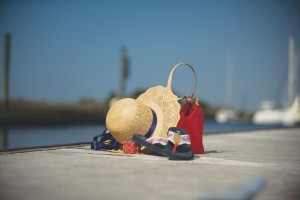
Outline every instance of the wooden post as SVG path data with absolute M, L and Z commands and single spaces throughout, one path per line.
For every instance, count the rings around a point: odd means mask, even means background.
M 120 67 L 120 89 L 119 98 L 124 98 L 126 96 L 125 91 L 126 86 L 125 82 L 128 77 L 128 66 L 128 59 L 125 46 L 124 48 L 123 46 L 121 49 Z
M 7 108 L 9 107 L 9 68 L 10 50 L 10 35 L 8 34 L 7 33 L 4 37 L 4 58 L 3 75 L 3 95 L 4 107 Z
M 1 136 L 2 134 L 2 138 L 1 137 L 2 143 L 0 147 L 0 150 L 4 150 L 8 149 L 8 127 L 4 125 L 4 126 L 1 127 L 2 133 L 3 134 L 0 133 Z

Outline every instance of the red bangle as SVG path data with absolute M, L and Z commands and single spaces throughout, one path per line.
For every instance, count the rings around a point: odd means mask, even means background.
M 123 144 L 123 153 L 128 154 L 138 154 L 138 144 L 135 142 L 131 140 L 127 141 L 124 141 Z

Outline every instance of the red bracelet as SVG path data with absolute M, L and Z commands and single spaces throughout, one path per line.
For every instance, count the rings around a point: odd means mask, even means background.
M 135 142 L 131 140 L 127 141 L 124 141 L 123 144 L 123 153 L 128 154 L 138 154 L 138 144 Z

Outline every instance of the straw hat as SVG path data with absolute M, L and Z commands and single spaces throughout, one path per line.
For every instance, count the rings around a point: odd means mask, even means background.
M 149 137 L 167 137 L 167 131 L 169 127 L 176 126 L 178 121 L 180 117 L 179 113 L 180 109 L 180 105 L 178 102 L 178 97 L 172 93 L 171 89 L 167 87 L 160 86 L 156 86 L 148 89 L 145 93 L 141 94 L 137 99 L 125 98 L 120 100 L 113 105 L 108 112 L 106 118 L 106 125 L 108 129 L 112 134 L 117 141 L 121 143 L 124 141 L 131 140 L 133 135 L 137 133 Z

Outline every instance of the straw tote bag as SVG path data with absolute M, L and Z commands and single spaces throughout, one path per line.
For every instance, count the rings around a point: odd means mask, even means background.
M 167 137 L 167 133 L 169 128 L 172 127 L 176 127 L 178 122 L 181 118 L 180 111 L 181 107 L 179 103 L 178 104 L 178 100 L 182 99 L 175 95 L 172 90 L 171 85 L 172 87 L 172 81 L 174 72 L 177 67 L 182 66 L 187 66 L 191 68 L 193 72 L 194 76 L 195 83 L 194 87 L 193 96 L 195 96 L 196 85 L 197 81 L 196 73 L 194 69 L 191 65 L 183 63 L 180 63 L 176 65 L 171 69 L 168 79 L 167 86 L 163 86 L 161 85 L 153 87 L 151 87 L 145 92 L 138 97 L 137 100 L 141 100 L 145 102 L 150 101 L 155 102 L 161 109 L 161 113 L 158 113 L 158 116 L 164 116 L 157 120 L 159 122 L 163 121 L 162 123 L 157 125 L 157 129 L 159 130 L 160 134 L 155 134 L 155 132 L 152 136 L 164 137 L 165 138 Z
M 170 74 L 167 87 L 171 88 L 172 81 L 172 77 L 174 72 L 177 67 L 185 65 L 191 68 L 193 72 L 195 81 L 194 90 L 192 96 L 186 96 L 184 97 L 185 101 L 185 103 L 180 111 L 180 118 L 177 124 L 177 127 L 184 129 L 185 129 L 190 137 L 191 143 L 191 148 L 194 154 L 195 153 L 203 153 L 204 151 L 203 140 L 203 136 L 204 118 L 201 107 L 200 107 L 198 98 L 196 96 L 196 92 L 197 78 L 195 70 L 190 64 L 178 63 L 180 64 L 175 65 L 172 70 Z

